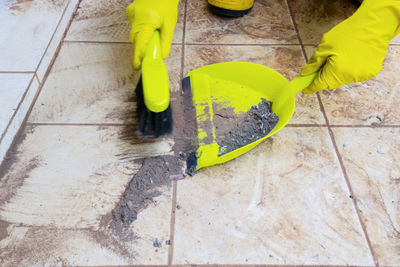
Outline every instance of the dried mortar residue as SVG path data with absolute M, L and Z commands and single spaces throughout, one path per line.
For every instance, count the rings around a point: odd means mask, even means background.
M 262 138 L 269 134 L 271 130 L 275 127 L 279 120 L 279 117 L 271 111 L 272 103 L 263 98 L 260 103 L 252 106 L 248 112 L 236 115 L 233 108 L 223 108 L 219 109 L 214 107 L 214 122 L 216 134 L 216 140 L 220 148 L 219 151 L 219 156 L 223 155 L 234 150 L 249 144 Z
M 160 190 L 161 186 L 170 186 L 171 183 L 170 176 L 183 173 L 183 162 L 178 157 L 170 155 L 165 156 L 160 156 L 141 159 L 142 163 L 142 167 L 140 169 L 134 176 L 127 187 L 119 203 L 113 211 L 113 225 L 116 230 L 122 230 L 127 228 L 137 217 L 138 213 L 152 203 L 154 198 L 162 194 Z

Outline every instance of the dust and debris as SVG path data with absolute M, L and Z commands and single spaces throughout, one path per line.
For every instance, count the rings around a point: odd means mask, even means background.
M 153 246 L 158 248 L 161 247 L 161 244 L 155 236 L 153 239 L 152 237 L 152 240 Z
M 0 241 L 8 236 L 8 232 L 7 229 L 10 224 L 11 223 L 5 222 L 7 221 L 0 220 Z
M 183 162 L 178 157 L 170 155 L 159 156 L 142 159 L 142 166 L 138 172 L 134 176 L 127 187 L 119 203 L 113 211 L 113 226 L 118 230 L 126 229 L 137 217 L 138 213 L 152 203 L 154 198 L 162 194 L 160 190 L 161 186 L 170 186 L 171 182 L 170 176 L 181 174 L 184 172 Z
M 186 155 L 193 151 L 197 150 L 198 143 L 197 142 L 198 131 L 196 115 L 196 110 L 193 104 L 192 97 L 192 93 L 190 87 L 188 83 L 189 79 L 185 78 L 182 82 L 182 92 L 172 92 L 171 99 L 173 99 L 170 104 L 174 107 L 172 110 L 174 120 L 173 121 L 173 127 L 174 143 L 173 150 L 177 156 L 179 155 L 182 159 L 186 159 Z
M 214 110 L 214 121 L 216 136 L 216 141 L 220 147 L 219 152 L 219 156 L 223 155 L 234 150 L 251 143 L 264 137 L 275 127 L 279 120 L 278 116 L 271 111 L 272 103 L 263 98 L 262 98 L 260 103 L 252 106 L 248 112 L 237 115 L 232 108 L 223 108 Z
M 22 186 L 25 180 L 25 179 L 29 178 L 31 172 L 35 169 L 39 167 L 41 163 L 39 157 L 35 156 L 27 160 L 23 166 L 18 168 L 14 171 L 9 171 L 17 167 L 17 163 L 19 158 L 21 154 L 20 149 L 27 135 L 28 134 L 33 132 L 35 127 L 33 126 L 28 126 L 21 129 L 0 165 L 0 204 L 9 201 L 16 193 L 18 188 Z

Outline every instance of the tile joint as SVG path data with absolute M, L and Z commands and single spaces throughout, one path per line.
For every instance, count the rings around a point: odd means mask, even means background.
M 325 120 L 332 144 L 339 162 L 348 190 L 352 197 L 353 205 L 356 210 L 356 213 L 363 231 L 369 250 L 375 265 L 379 266 L 378 261 L 372 247 L 365 225 L 362 220 L 356 197 L 353 192 L 342 158 L 337 146 L 331 126 L 328 118 L 322 101 L 319 92 L 316 93 L 321 111 L 322 112 Z M 301 46 L 304 58 L 306 61 L 307 64 L 308 58 L 306 54 L 304 45 L 302 42 L 295 19 L 293 15 L 293 12 L 289 4 L 289 0 L 285 0 L 288 8 L 291 19 L 298 37 L 299 42 Z

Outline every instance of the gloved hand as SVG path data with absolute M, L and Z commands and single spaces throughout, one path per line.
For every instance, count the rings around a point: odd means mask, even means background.
M 335 89 L 343 85 L 356 82 L 363 82 L 375 76 L 380 72 L 388 47 L 389 43 L 400 31 L 400 0 L 364 0 L 359 9 L 350 17 L 341 23 L 324 35 L 321 42 L 307 64 L 302 68 L 301 75 L 308 75 L 320 70 L 319 74 L 312 85 L 303 90 L 304 93 L 311 94 L 324 89 Z
M 177 21 L 178 6 L 179 0 L 136 0 L 131 4 L 130 4 L 126 10 L 127 17 L 132 27 L 130 32 L 129 39 L 134 45 L 134 52 L 133 65 L 135 69 L 139 69 L 147 47 L 152 37 L 155 30 L 160 30 L 161 41 L 161 52 L 163 59 L 167 58 L 170 50 L 175 25 Z

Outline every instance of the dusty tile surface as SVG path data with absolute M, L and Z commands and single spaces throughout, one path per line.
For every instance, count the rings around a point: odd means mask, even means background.
M 9 1 L 1 1 L 0 6 L 0 23 L 1 27 L 0 36 L 0 51 L 7 51 L 0 54 L 0 71 L 31 71 L 35 70 L 57 26 L 59 20 L 68 1 L 66 0 L 58 0 L 54 1 L 48 0 L 41 1 L 23 0 L 11 0 Z
M 264 65 L 273 69 L 279 72 L 286 78 L 290 80 L 297 76 L 305 62 L 300 46 L 212 46 L 188 45 L 185 48 L 185 59 L 184 76 L 191 70 L 205 65 L 229 61 L 245 61 Z M 324 119 L 319 107 L 318 101 L 315 95 L 306 95 L 299 93 L 296 97 L 296 110 L 290 123 L 308 123 L 312 124 L 319 123 L 324 123 Z
M 289 15 L 288 8 L 285 1 L 277 0 L 264 0 L 256 1 L 251 12 L 244 17 L 240 18 L 230 18 L 222 17 L 212 14 L 208 9 L 206 1 L 188 0 L 187 18 L 186 29 L 187 29 L 185 41 L 189 43 L 208 43 L 231 44 L 251 44 L 255 43 L 270 44 L 296 44 L 298 41 L 294 27 Z
M 174 263 L 186 263 L 199 264 L 204 263 L 245 264 L 267 263 L 276 264 L 346 264 L 373 265 L 373 261 L 369 252 L 365 238 L 351 200 L 326 128 L 297 128 L 291 127 L 285 129 L 268 141 L 249 153 L 226 164 L 212 167 L 202 170 L 192 178 L 178 182 L 174 256 Z
M 130 123 L 136 121 L 135 113 L 136 103 L 134 92 L 140 73 L 132 69 L 132 49 L 130 44 L 99 44 L 65 43 L 42 90 L 31 115 L 28 121 L 35 122 L 57 122 L 80 123 Z M 180 83 L 180 46 L 173 46 L 170 57 L 166 61 L 170 76 L 170 83 L 172 90 L 178 90 Z
M 288 0 L 288 3 L 293 13 L 294 19 L 298 29 L 300 37 L 304 45 L 305 44 L 319 44 L 323 34 L 327 32 L 336 25 L 352 15 L 358 8 L 354 1 L 344 0 L 335 1 L 325 0 Z
M 399 233 L 400 225 L 400 193 L 399 189 L 400 181 L 400 166 L 399 162 L 400 154 L 400 129 L 396 128 L 363 128 L 359 129 L 339 128 L 335 128 L 334 132 L 340 152 L 343 158 L 346 169 L 356 198 L 358 202 L 362 217 L 372 244 L 373 249 L 381 266 L 400 266 L 400 237 Z
M 0 140 L 11 118 L 18 106 L 32 78 L 33 74 L 0 74 L 0 105 L 1 109 L 0 116 Z
M 398 35 L 393 39 L 392 38 L 391 44 L 400 44 L 400 34 Z
M 374 125 L 400 125 L 400 110 L 397 108 L 400 104 L 400 82 L 398 77 L 400 77 L 400 47 L 394 46 L 390 46 L 383 65 L 383 68 L 376 78 L 373 78 L 363 83 L 357 83 L 345 86 L 333 91 L 326 90 L 320 94 L 330 123 L 333 124 L 344 124 L 349 125 L 353 124 Z
M 129 4 L 133 2 L 132 0 L 125 0 L 121 1 L 117 0 L 83 0 L 74 19 L 67 36 L 65 40 L 86 41 L 97 41 L 120 42 L 129 42 L 129 37 L 130 25 L 126 17 L 126 13 L 125 11 Z M 183 21 L 184 1 L 180 1 L 179 7 L 178 20 L 174 33 L 174 37 L 173 42 L 182 42 L 183 26 Z
M 140 204 L 137 217 L 130 225 L 133 236 L 127 236 L 113 228 L 113 214 L 120 204 L 120 199 L 128 184 L 141 167 L 141 162 L 134 159 L 159 155 L 170 154 L 173 141 L 167 139 L 156 142 L 138 142 L 133 131 L 128 127 L 67 126 L 28 126 L 19 146 L 15 148 L 0 174 L 0 221 L 1 225 L 0 256 L 1 261 L 12 266 L 14 262 L 39 265 L 46 263 L 63 262 L 68 265 L 131 263 L 167 263 L 168 246 L 164 243 L 169 237 L 169 230 L 171 203 L 171 186 L 166 186 L 151 188 L 160 194 Z M 155 237 L 161 243 L 156 249 L 152 243 Z M 46 246 L 37 246 L 38 243 L 46 243 Z

